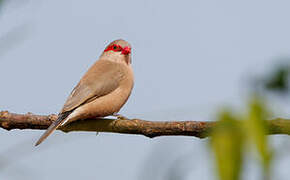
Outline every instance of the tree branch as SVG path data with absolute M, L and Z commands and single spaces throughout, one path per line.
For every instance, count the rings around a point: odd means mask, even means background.
M 204 122 L 196 121 L 149 121 L 138 119 L 124 119 L 120 120 L 112 119 L 97 118 L 95 119 L 91 119 L 76 121 L 58 129 L 64 132 L 77 131 L 109 132 L 116 133 L 133 134 L 137 134 L 146 136 L 151 138 L 159 136 L 179 135 L 186 136 L 194 136 L 200 138 L 204 138 L 209 136 L 212 128 L 214 128 L 217 122 L 203 121 Z M 20 114 L 10 113 L 7 111 L 2 111 L 0 114 L 0 127 L 7 130 L 16 129 L 47 129 L 50 124 L 57 119 L 57 115 L 52 114 L 50 115 L 35 115 L 31 113 L 24 114 Z M 290 135 L 290 120 L 279 118 L 267 121 L 269 130 L 268 134 L 285 134 Z

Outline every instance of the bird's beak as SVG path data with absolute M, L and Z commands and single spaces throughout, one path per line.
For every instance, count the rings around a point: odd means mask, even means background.
M 131 53 L 131 48 L 127 46 L 125 47 L 124 47 L 121 53 L 122 54 L 127 55 Z

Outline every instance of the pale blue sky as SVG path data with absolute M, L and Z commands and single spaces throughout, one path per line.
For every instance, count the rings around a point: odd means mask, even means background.
M 228 0 L 190 1 L 183 0 L 175 1 L 132 0 L 88 1 L 66 0 L 60 1 L 28 0 L 19 2 L 15 0 L 8 3 L 0 10 L 0 62 L 1 72 L 0 109 L 20 113 L 31 112 L 41 114 L 57 113 L 63 104 L 67 96 L 83 74 L 95 61 L 109 42 L 122 37 L 133 45 L 133 65 L 135 76 L 135 87 L 128 102 L 120 112 L 126 116 L 151 120 L 208 120 L 213 118 L 218 109 L 226 105 L 240 105 L 245 102 L 247 95 L 247 81 L 250 76 L 263 73 L 274 65 L 277 58 L 290 56 L 290 44 L 289 1 L 282 0 L 270 1 L 256 0 L 232 1 Z M 165 137 L 150 139 L 140 136 L 102 133 L 97 136 L 93 133 L 73 133 L 65 134 L 58 131 L 39 147 L 32 146 L 43 131 L 20 130 L 6 131 L 0 129 L 0 179 L 39 179 L 43 180 L 64 178 L 77 179 L 122 179 L 126 180 L 147 179 L 169 179 L 168 175 L 178 168 L 187 173 L 182 179 L 214 179 L 214 168 L 212 164 L 212 157 L 207 150 L 207 141 L 188 137 Z M 280 180 L 289 178 L 289 156 L 276 162 L 274 173 Z M 260 176 L 256 164 L 248 163 L 245 176 L 252 180 Z M 281 136 L 271 137 L 277 146 L 286 142 L 287 138 Z M 272 103 L 281 113 L 288 112 L 278 108 L 279 104 Z M 5 163 L 5 158 L 9 163 Z

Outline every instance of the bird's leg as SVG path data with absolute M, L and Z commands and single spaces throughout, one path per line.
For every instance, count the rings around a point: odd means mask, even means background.
M 130 119 L 120 114 L 116 113 L 115 113 L 111 116 L 117 117 L 118 120 L 125 120 Z

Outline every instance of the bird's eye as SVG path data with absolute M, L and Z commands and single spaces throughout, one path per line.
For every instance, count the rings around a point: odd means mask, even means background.
M 115 46 L 114 44 L 113 49 L 116 50 L 117 48 L 116 44 Z

